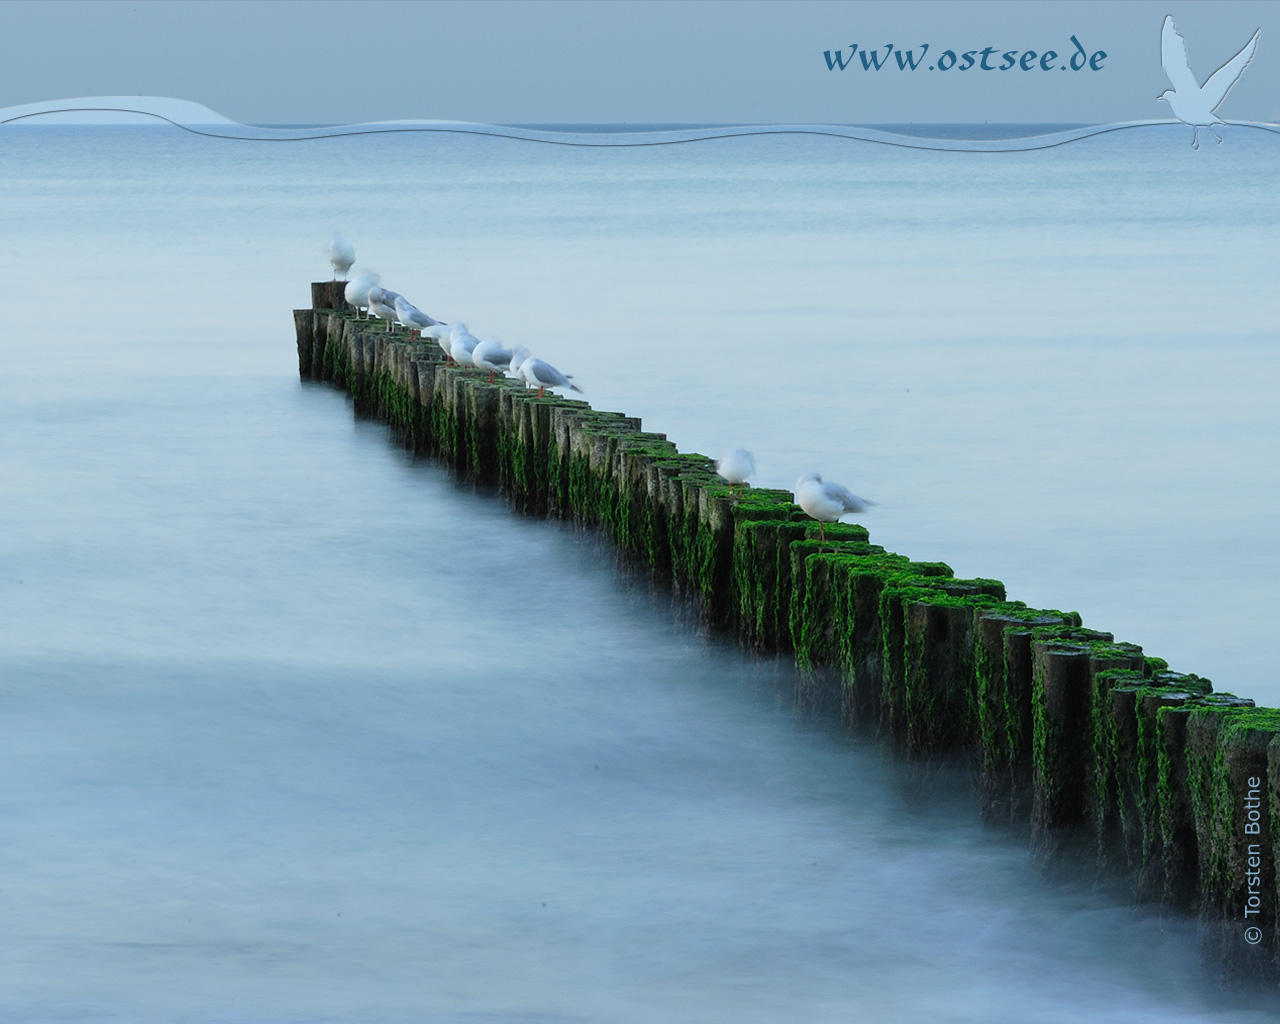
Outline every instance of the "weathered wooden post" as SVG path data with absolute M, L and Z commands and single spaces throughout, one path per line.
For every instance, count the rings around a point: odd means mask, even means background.
M 1096 642 L 1111 643 L 1114 636 L 1096 631 L 1040 627 L 1034 631 L 1032 646 L 1033 682 L 1033 772 L 1032 849 L 1051 872 L 1081 861 L 1081 852 L 1089 845 L 1084 842 L 1087 783 L 1091 752 L 1091 645 Z
M 1029 609 L 1020 603 L 1006 602 L 974 609 L 974 670 L 977 692 L 976 712 L 979 749 L 979 785 L 981 813 L 985 821 L 1011 824 L 1025 819 L 1029 809 L 1032 681 L 1030 651 L 1031 630 L 1038 626 L 1079 625 L 1079 615 Z M 1016 630 L 1016 639 L 1008 636 Z
M 1270 814 L 1268 746 L 1280 732 L 1280 712 L 1271 709 L 1201 706 L 1192 711 L 1187 723 L 1188 775 L 1199 853 L 1199 913 L 1207 961 L 1219 965 L 1224 977 L 1233 982 L 1256 976 L 1274 966 L 1276 909 L 1275 875 Z
M 344 297 L 346 282 L 342 281 L 324 281 L 322 282 L 313 282 L 311 286 L 312 308 L 318 310 L 330 310 L 344 312 L 352 310 Z
M 1141 856 L 1134 868 L 1134 895 L 1141 902 L 1162 900 L 1168 873 L 1162 822 L 1162 793 L 1160 763 L 1163 744 L 1160 729 L 1161 712 L 1186 707 L 1208 692 L 1209 682 L 1192 676 L 1174 680 L 1175 673 L 1161 673 L 1152 680 L 1158 685 L 1139 690 L 1136 705 L 1138 752 L 1137 798 L 1136 802 L 1141 835 Z
M 831 662 L 836 655 L 832 609 L 832 593 L 829 561 L 814 556 L 844 553 L 866 553 L 870 550 L 868 530 L 856 524 L 832 523 L 826 540 L 810 538 L 792 543 L 790 547 L 791 600 L 790 604 L 789 633 L 798 664 L 804 669 Z
M 918 755 L 975 748 L 978 741 L 974 617 L 975 608 L 1002 604 L 1006 596 L 1004 586 L 999 581 L 934 578 L 932 585 L 905 599 L 903 681 L 907 748 Z
M 295 325 L 296 341 L 299 363 L 299 374 L 301 379 L 308 380 L 315 378 L 312 353 L 314 344 L 313 331 L 313 311 L 309 309 L 299 309 L 293 311 Z

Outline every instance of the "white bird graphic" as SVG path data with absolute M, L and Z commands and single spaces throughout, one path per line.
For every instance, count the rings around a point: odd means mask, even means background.
M 1219 69 L 1201 86 L 1190 69 L 1184 40 L 1176 29 L 1173 17 L 1167 14 L 1163 24 L 1161 36 L 1161 61 L 1167 76 L 1174 89 L 1166 91 L 1156 98 L 1168 103 L 1175 117 L 1194 128 L 1192 149 L 1199 149 L 1198 135 L 1200 128 L 1207 128 L 1220 145 L 1222 140 L 1211 126 L 1226 124 L 1214 113 L 1253 58 L 1260 32 L 1259 28 L 1241 51 Z

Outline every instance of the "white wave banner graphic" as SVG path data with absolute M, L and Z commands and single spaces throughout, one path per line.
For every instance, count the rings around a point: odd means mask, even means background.
M 899 148 L 956 152 L 1022 152 L 1049 149 L 1090 138 L 1133 129 L 1184 124 L 1180 119 L 1145 120 L 1079 127 L 1045 134 L 995 139 L 921 137 L 868 127 L 822 124 L 746 125 L 578 132 L 444 120 L 404 120 L 328 126 L 278 127 L 249 125 L 234 121 L 199 103 L 175 98 L 135 96 L 106 96 L 50 101 L 0 108 L 0 126 L 13 127 L 63 125 L 151 125 L 176 128 L 209 138 L 258 142 L 295 142 L 346 137 L 407 133 L 495 137 L 539 144 L 586 148 L 621 148 L 686 144 L 736 138 L 772 136 L 819 136 Z M 1228 120 L 1222 124 L 1280 134 L 1280 124 Z

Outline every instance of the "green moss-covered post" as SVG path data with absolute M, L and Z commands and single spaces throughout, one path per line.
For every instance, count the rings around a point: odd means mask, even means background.
M 1031 636 L 1033 628 L 1055 626 L 1073 628 L 1081 626 L 1079 614 L 1027 608 L 1023 603 L 997 599 L 991 603 L 974 604 L 973 656 L 980 803 L 983 820 L 992 823 L 1015 824 L 1028 822 L 1031 804 L 1032 696 Z
M 1187 720 L 1193 708 L 1189 705 L 1162 708 L 1157 712 L 1158 772 L 1161 842 L 1163 853 L 1163 884 L 1160 896 L 1161 905 L 1171 909 L 1186 909 L 1193 906 L 1196 898 L 1199 867 L 1196 831 L 1188 780 L 1187 757 Z
M 1267 750 L 1268 775 L 1267 780 L 1268 804 L 1268 814 L 1272 860 L 1271 866 L 1273 888 L 1272 895 L 1273 905 L 1280 908 L 1280 875 L 1280 735 L 1269 743 Z M 1280 926 L 1277 926 L 1271 942 L 1272 956 L 1280 963 Z
M 1207 961 L 1218 965 L 1227 979 L 1255 976 L 1273 960 L 1275 911 L 1274 866 L 1270 844 L 1267 747 L 1276 735 L 1280 711 L 1235 706 L 1222 699 L 1204 702 L 1193 710 L 1187 720 L 1187 775 L 1197 841 L 1199 913 Z
M 818 557 L 829 561 L 832 583 L 832 631 L 836 649 L 834 654 L 841 676 L 841 712 L 845 722 L 862 726 L 879 726 L 883 719 L 883 650 L 879 611 L 879 598 L 886 579 L 910 563 L 902 556 L 881 552 L 867 552 Z
M 907 746 L 912 752 L 929 754 L 972 748 L 979 742 L 974 619 L 975 608 L 1002 604 L 1005 588 L 996 581 L 965 581 L 936 577 L 933 588 L 923 588 L 905 603 L 903 683 Z
M 1013 825 L 1025 825 L 1031 821 L 1034 802 L 1034 772 L 1035 698 L 1033 644 L 1036 629 L 1041 627 L 1033 623 L 1003 629 L 1005 708 L 1004 723 L 1010 785 L 1008 796 L 1009 823 Z
M 820 555 L 883 553 L 883 549 L 869 545 L 869 534 L 864 527 L 851 524 L 833 524 L 826 539 L 805 539 L 791 544 L 791 578 L 790 637 L 798 664 L 805 669 L 833 662 L 836 656 L 835 624 L 832 617 L 832 583 L 830 560 L 811 556 Z
M 1094 694 L 1098 752 L 1091 780 L 1092 786 L 1088 809 L 1091 828 L 1095 835 L 1100 869 L 1124 868 L 1133 871 L 1141 865 L 1143 843 L 1140 809 L 1141 778 L 1137 713 L 1136 709 L 1139 696 L 1148 681 L 1141 671 L 1114 669 L 1096 676 Z
M 1207 758 L 1199 767 L 1201 803 L 1196 806 L 1197 830 L 1209 834 L 1210 855 L 1202 870 L 1200 917 L 1209 961 L 1220 965 L 1227 980 L 1254 978 L 1274 966 L 1276 913 L 1275 868 L 1272 846 L 1270 816 L 1268 746 L 1280 732 L 1280 711 L 1269 709 L 1242 709 L 1219 714 L 1212 764 L 1207 763 L 1208 752 L 1199 746 L 1194 756 Z M 1197 720 L 1197 711 L 1189 721 L 1189 735 Z
M 1004 654 L 1004 632 L 1022 623 L 1022 619 L 999 606 L 976 609 L 974 628 L 974 668 L 976 684 L 976 714 L 979 739 L 979 791 L 981 816 L 987 822 L 1007 822 L 1010 818 L 1009 804 L 1013 788 L 1009 719 L 1018 715 L 1018 709 L 1010 705 Z
M 1157 673 L 1152 682 L 1157 685 L 1141 689 L 1137 696 L 1135 711 L 1137 721 L 1138 763 L 1136 802 L 1141 840 L 1141 855 L 1132 874 L 1135 898 L 1142 902 L 1163 900 L 1169 874 L 1168 857 L 1180 859 L 1180 851 L 1166 851 L 1163 823 L 1163 792 L 1161 762 L 1164 746 L 1160 725 L 1161 715 L 1166 710 L 1186 707 L 1209 692 L 1209 682 L 1193 676 L 1180 676 L 1176 673 Z
M 1090 630 L 1040 626 L 1034 631 L 1032 647 L 1033 683 L 1033 725 L 1032 748 L 1033 773 L 1032 850 L 1050 869 L 1081 864 L 1081 853 L 1086 847 L 1086 799 L 1092 752 L 1092 730 L 1093 644 L 1113 642 L 1112 635 Z
M 1088 681 L 1088 651 L 1084 647 L 1038 639 L 1033 644 L 1033 787 L 1032 830 L 1033 852 L 1048 863 L 1062 855 L 1066 832 L 1083 824 L 1084 756 L 1086 733 L 1084 726 Z

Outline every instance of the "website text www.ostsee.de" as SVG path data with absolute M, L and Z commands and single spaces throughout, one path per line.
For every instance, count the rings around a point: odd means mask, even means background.
M 944 49 L 931 60 L 927 57 L 932 46 L 926 43 L 904 50 L 891 43 L 869 48 L 851 42 L 848 47 L 824 51 L 824 60 L 829 71 L 852 69 L 867 71 L 895 70 L 902 71 L 932 70 L 945 71 L 1049 71 L 1057 69 L 1064 71 L 1102 71 L 1108 54 L 1105 50 L 1088 51 L 1073 34 L 1069 45 L 1061 52 L 1055 50 L 1011 49 L 989 46 L 967 50 Z

